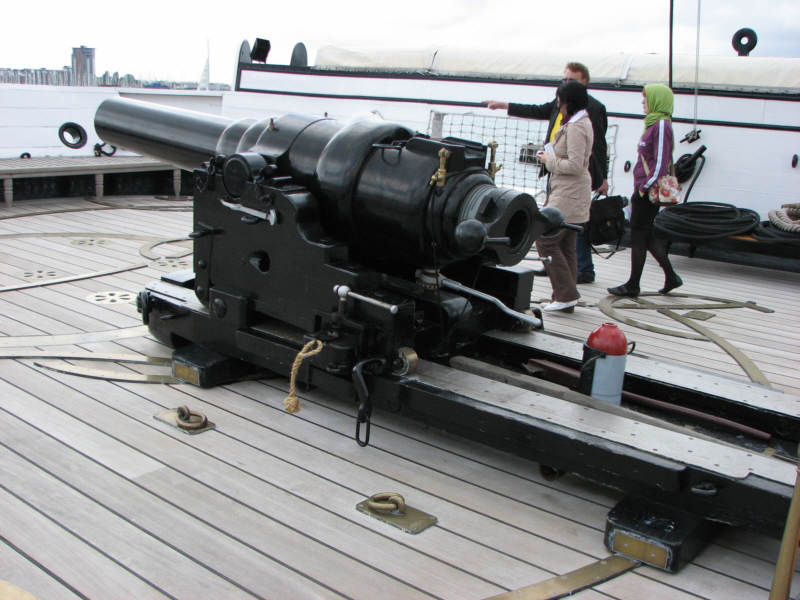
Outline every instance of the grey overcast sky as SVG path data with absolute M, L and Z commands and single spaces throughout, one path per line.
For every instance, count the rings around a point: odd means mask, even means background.
M 70 63 L 71 48 L 82 45 L 96 48 L 96 74 L 115 71 L 146 79 L 199 80 L 210 48 L 210 80 L 232 85 L 240 43 L 258 37 L 271 40 L 272 50 L 268 62 L 287 64 L 295 42 L 305 42 L 312 64 L 318 48 L 329 44 L 348 47 L 422 48 L 443 45 L 498 49 L 534 53 L 539 49 L 571 51 L 576 57 L 594 51 L 667 53 L 668 44 L 669 0 L 574 0 L 570 3 L 538 0 L 407 0 L 388 2 L 377 0 L 341 0 L 337 3 L 311 0 L 228 0 L 224 2 L 190 2 L 183 0 L 137 0 L 133 2 L 97 1 L 30 0 L 4 3 L 3 33 L 0 37 L 0 67 L 59 68 Z M 796 0 L 700 0 L 700 54 L 734 56 L 730 38 L 740 27 L 755 29 L 759 42 L 751 56 L 779 56 L 800 57 L 800 3 Z M 675 29 L 674 52 L 695 54 L 698 0 L 674 0 Z

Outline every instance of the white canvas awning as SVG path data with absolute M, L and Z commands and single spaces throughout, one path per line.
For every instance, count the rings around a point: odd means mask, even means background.
M 349 49 L 331 46 L 319 48 L 315 63 L 318 68 L 370 71 L 419 72 L 447 75 L 470 75 L 506 79 L 560 79 L 566 62 L 578 60 L 589 68 L 592 81 L 624 85 L 643 85 L 647 83 L 668 81 L 668 57 L 664 54 L 639 54 L 613 53 L 576 56 L 562 52 L 520 54 L 506 51 L 483 51 L 451 47 L 432 47 L 424 49 Z M 699 56 L 698 86 L 707 89 L 785 91 L 800 91 L 800 58 L 717 56 Z M 673 87 L 695 87 L 696 56 L 689 54 L 675 54 L 673 58 Z

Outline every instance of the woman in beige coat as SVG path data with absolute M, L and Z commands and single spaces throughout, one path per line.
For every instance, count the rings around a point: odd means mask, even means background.
M 545 150 L 537 154 L 540 161 L 544 163 L 550 174 L 547 199 L 544 205 L 559 208 L 566 223 L 581 224 L 588 221 L 591 198 L 591 181 L 588 166 L 593 143 L 593 129 L 587 113 L 588 95 L 585 86 L 575 80 L 565 82 L 558 88 L 557 95 L 562 125 L 556 133 L 551 144 L 545 145 Z M 538 238 L 536 244 L 540 257 L 549 257 L 550 261 L 546 268 L 553 290 L 552 302 L 542 307 L 546 311 L 573 312 L 579 296 L 576 284 L 577 276 L 576 231 L 562 228 L 555 234 Z

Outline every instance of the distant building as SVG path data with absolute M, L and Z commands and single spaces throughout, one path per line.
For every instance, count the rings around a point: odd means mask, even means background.
M 97 85 L 95 73 L 95 52 L 94 48 L 88 48 L 84 46 L 72 49 L 72 63 L 73 85 L 80 86 L 93 86 Z
M 101 76 L 95 76 L 95 49 L 83 46 L 72 49 L 72 64 L 61 69 L 40 69 L 24 68 L 20 69 L 0 67 L 0 83 L 65 86 L 94 86 L 139 88 L 144 87 L 189 90 L 198 89 L 198 82 L 147 81 L 143 82 L 128 74 L 121 77 L 117 71 L 111 74 L 107 71 Z M 207 90 L 231 90 L 230 85 L 209 83 Z
M 38 69 L 22 69 L 0 68 L 0 83 L 12 83 L 42 85 L 52 85 L 63 86 L 72 85 L 72 68 L 66 66 L 59 70 L 46 69 L 42 68 Z

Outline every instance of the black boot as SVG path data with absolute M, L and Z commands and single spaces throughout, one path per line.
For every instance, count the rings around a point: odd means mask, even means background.
M 608 293 L 615 296 L 628 297 L 635 297 L 639 295 L 640 291 L 639 287 L 634 287 L 627 283 L 626 283 L 619 286 L 607 288 Z
M 680 287 L 683 283 L 682 279 L 678 275 L 673 273 L 674 274 L 666 279 L 664 287 L 659 290 L 659 294 L 666 294 L 675 288 Z

